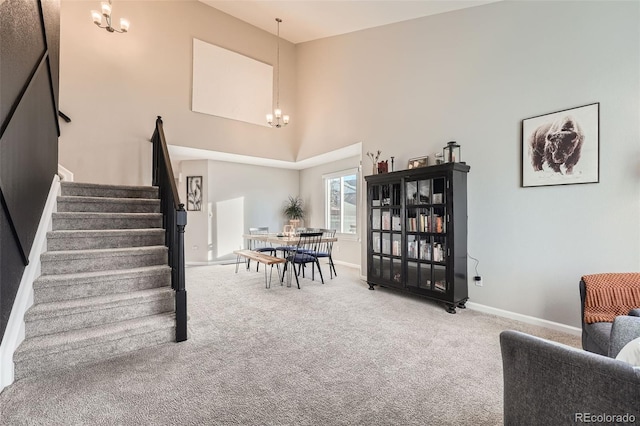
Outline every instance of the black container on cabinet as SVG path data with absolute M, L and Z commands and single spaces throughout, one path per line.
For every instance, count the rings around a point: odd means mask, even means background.
M 367 229 L 367 278 L 369 289 L 373 290 L 375 285 L 394 288 L 444 302 L 449 313 L 456 313 L 456 307 L 463 308 L 468 299 L 467 280 L 467 177 L 470 167 L 462 163 L 447 163 L 439 165 L 376 175 L 366 176 L 368 224 Z

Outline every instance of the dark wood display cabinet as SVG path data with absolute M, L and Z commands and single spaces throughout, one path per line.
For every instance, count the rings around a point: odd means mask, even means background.
M 371 291 L 375 285 L 393 288 L 427 297 L 444 303 L 450 313 L 456 313 L 456 307 L 463 309 L 468 298 L 467 274 L 467 177 L 470 167 L 462 163 L 447 163 L 438 165 L 388 173 L 366 176 L 368 221 L 367 232 L 367 280 Z

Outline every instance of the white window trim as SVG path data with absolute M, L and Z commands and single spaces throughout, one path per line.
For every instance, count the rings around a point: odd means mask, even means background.
M 359 183 L 360 172 L 359 167 L 354 167 L 335 172 L 324 174 L 322 175 L 324 190 L 324 220 L 326 229 L 330 226 L 329 213 L 329 203 L 327 203 L 328 193 L 328 180 L 330 179 L 341 178 L 350 175 L 355 175 L 357 184 L 356 191 L 357 191 L 356 198 L 358 201 L 360 189 Z M 344 237 L 344 239 L 351 239 L 347 237 L 353 237 L 354 240 L 357 240 L 360 226 L 359 209 L 359 202 L 357 201 L 356 204 L 356 233 L 345 233 L 337 230 L 336 234 Z M 341 207 L 341 215 L 344 216 L 344 207 L 341 205 L 344 201 L 343 197 L 340 197 Z M 344 224 L 344 218 L 341 216 L 341 224 Z
M 322 177 L 324 180 L 339 177 L 346 175 L 354 174 L 357 175 L 359 174 L 359 168 L 357 167 L 353 167 L 355 168 L 350 168 L 326 174 L 323 174 Z

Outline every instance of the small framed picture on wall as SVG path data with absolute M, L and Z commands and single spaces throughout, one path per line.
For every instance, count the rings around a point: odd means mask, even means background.
M 202 176 L 188 176 L 186 181 L 187 187 L 187 211 L 202 211 L 202 192 L 203 188 L 202 181 Z

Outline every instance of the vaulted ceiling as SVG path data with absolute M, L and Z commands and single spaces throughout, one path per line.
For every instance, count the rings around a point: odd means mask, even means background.
M 282 38 L 295 44 L 388 24 L 485 4 L 500 0 L 386 0 L 375 1 L 363 0 L 336 1 L 330 0 L 300 1 L 247 0 L 237 1 L 199 0 L 204 3 L 264 30 L 276 33 L 275 17 L 283 20 L 280 27 L 280 34 Z

